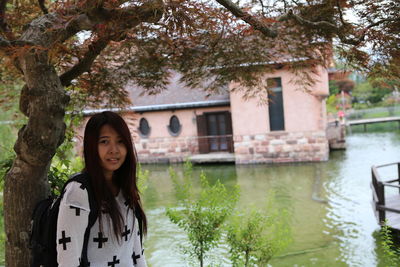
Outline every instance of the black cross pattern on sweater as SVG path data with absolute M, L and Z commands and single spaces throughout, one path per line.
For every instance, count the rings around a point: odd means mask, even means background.
M 67 243 L 71 242 L 71 237 L 66 237 L 65 235 L 65 231 L 62 231 L 62 239 L 61 237 L 58 241 L 58 243 L 63 245 L 63 250 L 67 250 Z
M 137 256 L 134 251 L 132 255 L 133 263 L 136 264 L 137 264 L 137 259 L 141 258 L 140 257 L 139 253 Z
M 75 214 L 76 216 L 80 216 L 80 208 L 72 206 L 70 206 L 70 209 L 75 209 Z
M 117 256 L 113 256 L 113 261 L 112 262 L 108 262 L 108 266 L 116 267 L 114 266 L 120 263 L 120 261 L 118 258 L 117 260 Z
M 94 243 L 95 242 L 98 242 L 98 248 L 102 248 L 103 243 L 105 243 L 109 240 L 108 239 L 107 237 L 103 237 L 103 233 L 101 231 L 100 233 L 99 231 L 98 236 L 97 238 L 93 238 Z
M 127 228 L 127 226 L 126 224 L 124 228 L 125 230 L 126 231 L 122 232 L 122 237 L 124 238 L 125 236 L 125 241 L 128 241 L 128 236 L 131 232 L 131 230 Z

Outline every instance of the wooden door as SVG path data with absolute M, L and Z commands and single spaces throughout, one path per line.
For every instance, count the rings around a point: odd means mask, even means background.
M 230 112 L 219 112 L 215 113 L 206 113 L 197 117 L 197 124 L 199 139 L 199 153 L 206 153 L 220 151 L 226 151 L 233 152 L 233 142 L 232 133 L 231 116 Z

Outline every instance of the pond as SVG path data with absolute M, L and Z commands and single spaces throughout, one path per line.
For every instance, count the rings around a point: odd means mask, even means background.
M 267 191 L 274 190 L 277 201 L 285 204 L 291 215 L 293 241 L 289 247 L 270 262 L 270 266 L 380 266 L 380 254 L 374 232 L 379 229 L 370 204 L 372 199 L 370 186 L 371 176 L 371 165 L 376 165 L 400 161 L 400 134 L 397 132 L 389 133 L 358 133 L 347 136 L 347 150 L 331 152 L 329 161 L 318 163 L 305 163 L 277 165 L 200 165 L 193 168 L 196 177 L 202 169 L 212 182 L 218 179 L 228 187 L 238 184 L 241 189 L 241 196 L 238 205 L 241 210 L 251 206 L 261 207 L 265 202 Z M 150 171 L 149 183 L 144 195 L 144 202 L 149 222 L 149 232 L 146 242 L 146 255 L 149 266 L 178 267 L 189 266 L 179 252 L 178 246 L 186 240 L 184 232 L 169 221 L 165 214 L 166 207 L 176 204 L 172 183 L 169 176 L 168 165 L 144 165 L 143 168 Z M 230 267 L 227 257 L 227 247 L 219 247 L 214 252 L 211 262 Z M 182 170 L 182 165 L 171 165 L 178 172 Z

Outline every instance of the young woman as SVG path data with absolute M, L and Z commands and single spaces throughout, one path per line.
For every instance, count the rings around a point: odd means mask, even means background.
M 115 267 L 146 266 L 141 240 L 138 217 L 141 223 L 144 234 L 147 228 L 146 217 L 142 208 L 139 193 L 136 182 L 136 164 L 137 159 L 128 127 L 125 122 L 118 114 L 111 112 L 102 112 L 91 117 L 86 126 L 84 136 L 84 154 L 85 168 L 82 173 L 88 177 L 91 190 L 94 194 L 97 218 L 90 231 L 87 247 L 87 259 L 91 267 L 103 267 L 111 266 Z M 79 182 L 70 182 L 67 186 L 60 205 L 57 227 L 57 260 L 60 267 L 70 267 L 81 266 L 81 258 L 85 232 L 88 225 L 90 209 L 88 192 Z

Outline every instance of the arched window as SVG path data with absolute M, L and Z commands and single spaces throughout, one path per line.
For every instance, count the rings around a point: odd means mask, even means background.
M 140 136 L 143 137 L 148 137 L 150 133 L 150 129 L 149 124 L 147 120 L 148 119 L 142 118 L 141 117 L 139 124 L 139 128 L 138 128 Z
M 167 126 L 169 133 L 173 136 L 178 136 L 181 130 L 182 126 L 179 121 L 179 120 L 174 114 L 170 119 L 169 125 Z

